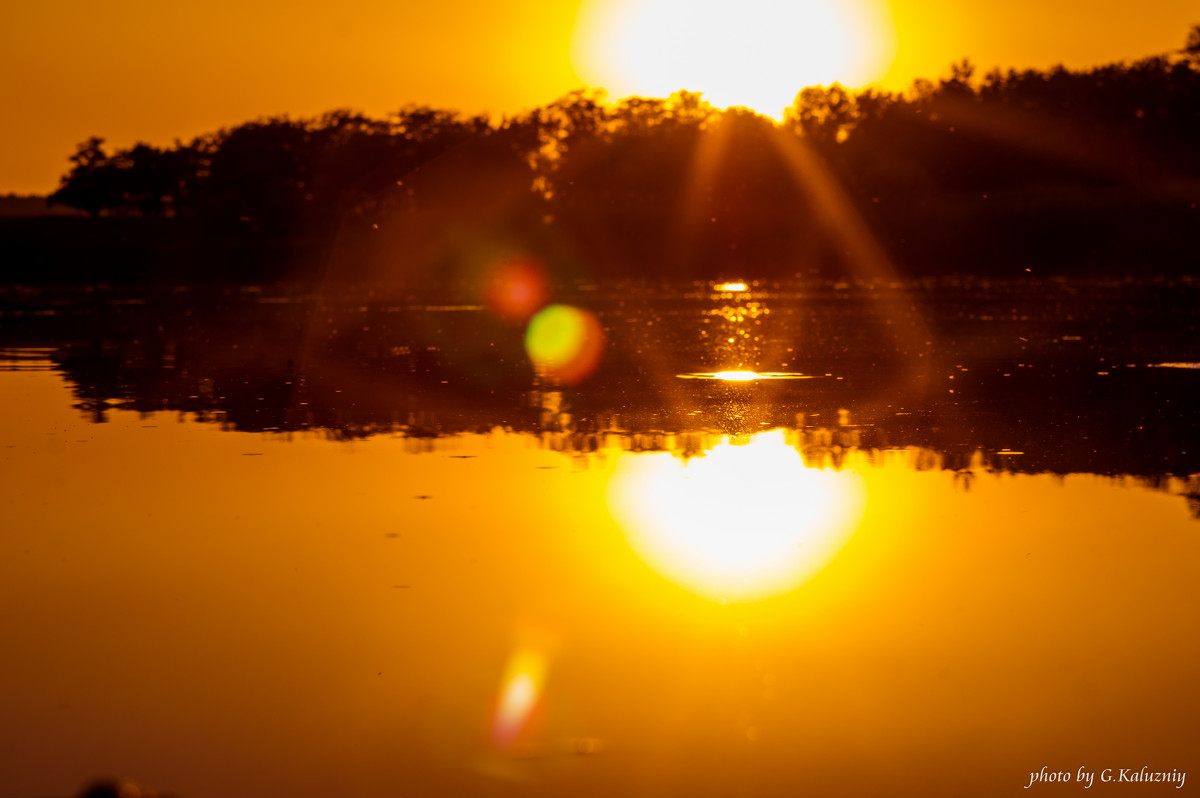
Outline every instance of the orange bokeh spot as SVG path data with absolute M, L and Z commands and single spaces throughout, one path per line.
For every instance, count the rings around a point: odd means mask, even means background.
M 538 262 L 531 257 L 512 257 L 496 265 L 488 275 L 485 293 L 485 305 L 495 314 L 510 321 L 523 322 L 547 302 L 549 291 L 544 270 Z

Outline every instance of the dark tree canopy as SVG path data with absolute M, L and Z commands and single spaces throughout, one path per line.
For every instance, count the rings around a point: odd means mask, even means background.
M 782 125 L 742 109 L 716 110 L 695 93 L 607 102 L 599 91 L 576 91 L 540 108 L 497 121 L 412 105 L 381 119 L 342 109 L 311 119 L 260 119 L 163 149 L 142 144 L 110 154 L 99 137 L 80 144 L 52 202 L 84 210 L 92 216 L 123 216 L 185 221 L 213 234 L 251 239 L 362 238 L 355 258 L 365 263 L 392 251 L 401 268 L 443 269 L 449 240 L 463 242 L 496 231 L 528 248 L 571 247 L 601 273 L 707 274 L 727 268 L 783 274 L 854 267 L 828 227 L 831 183 L 887 251 L 912 271 L 1015 268 L 1026 261 L 1081 262 L 1104 254 L 1121 226 L 1134 242 L 1150 242 L 1145 257 L 1195 261 L 1197 246 L 1187 229 L 1200 194 L 1200 25 L 1191 28 L 1182 50 L 1143 60 L 1082 70 L 994 71 L 980 78 L 970 61 L 955 63 L 941 80 L 916 82 L 908 92 L 850 91 L 838 85 L 800 90 Z

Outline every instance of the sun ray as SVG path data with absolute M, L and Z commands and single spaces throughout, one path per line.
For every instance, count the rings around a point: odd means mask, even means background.
M 682 193 L 683 202 L 677 215 L 673 252 L 676 259 L 686 263 L 691 258 L 700 238 L 698 234 L 708 217 L 704 212 L 706 193 L 705 187 L 712 184 L 730 139 L 728 128 L 722 125 L 709 125 L 702 130 L 693 153 L 692 166 L 687 173 L 687 183 Z
M 778 129 L 771 138 L 797 187 L 809 195 L 820 225 L 836 242 L 840 250 L 847 253 L 849 270 L 857 277 L 885 285 L 900 283 L 897 270 L 853 201 L 836 178 L 815 154 L 805 140 L 784 129 Z M 904 381 L 906 390 L 921 391 L 927 382 L 932 365 L 928 358 L 916 358 L 924 341 L 930 340 L 928 328 L 921 316 L 909 314 L 899 299 L 903 294 L 897 291 L 887 312 L 891 318 L 905 318 L 910 323 L 889 325 L 900 351 L 909 353 Z

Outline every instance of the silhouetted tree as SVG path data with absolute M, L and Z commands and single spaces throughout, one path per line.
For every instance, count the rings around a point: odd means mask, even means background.
M 240 224 L 252 231 L 275 235 L 293 232 L 302 212 L 302 205 L 310 195 L 309 173 L 312 167 L 311 137 L 305 124 L 285 118 L 276 118 L 245 124 L 217 134 L 209 143 L 208 172 L 201 212 L 211 220 L 226 224 Z
M 1192 57 L 1200 56 L 1200 24 L 1192 26 L 1186 38 L 1184 48 L 1184 52 Z
M 94 218 L 100 216 L 102 212 L 120 207 L 122 198 L 113 176 L 115 167 L 103 147 L 104 138 L 92 137 L 77 146 L 77 151 L 69 159 L 73 165 L 70 171 L 61 179 L 59 188 L 47 198 L 50 205 L 58 204 L 83 210 Z
M 855 98 L 841 85 L 835 84 L 827 88 L 818 86 L 805 88 L 797 96 L 792 107 L 786 114 L 786 120 L 795 131 L 822 143 L 840 142 L 849 136 L 858 115 Z
M 112 158 L 113 174 L 121 200 L 121 210 L 136 212 L 146 216 L 160 216 L 165 214 L 171 202 L 171 198 L 177 179 L 172 173 L 172 159 L 163 151 L 145 144 L 139 143 L 129 150 L 119 152 Z

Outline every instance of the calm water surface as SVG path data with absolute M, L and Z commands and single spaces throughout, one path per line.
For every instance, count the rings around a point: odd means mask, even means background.
M 909 310 L 884 309 L 845 346 L 770 320 L 801 313 L 802 302 L 704 292 L 690 301 L 621 307 L 615 297 L 596 303 L 607 347 L 589 380 L 566 386 L 523 362 L 519 335 L 493 333 L 479 307 L 412 309 L 382 338 L 357 337 L 354 359 L 325 331 L 297 345 L 287 318 L 185 331 L 135 305 L 79 314 L 58 330 L 26 325 L 2 354 L 0 435 L 4 530 L 0 543 L 1 796 L 68 796 L 96 776 L 121 776 L 182 798 L 294 795 L 1017 795 L 1035 770 L 1095 771 L 1098 790 L 1159 795 L 1175 784 L 1099 784 L 1103 768 L 1185 772 L 1200 785 L 1200 689 L 1196 685 L 1200 539 L 1192 427 L 1177 407 L 1195 385 L 1186 353 L 1153 342 L 1100 346 L 1085 314 L 1077 332 L 981 323 L 951 338 L 928 338 Z M 701 377 L 736 368 L 807 378 L 729 382 Z M 827 308 L 804 322 L 822 330 L 835 319 Z M 1041 792 L 1083 789 L 1074 783 L 1034 785 Z

